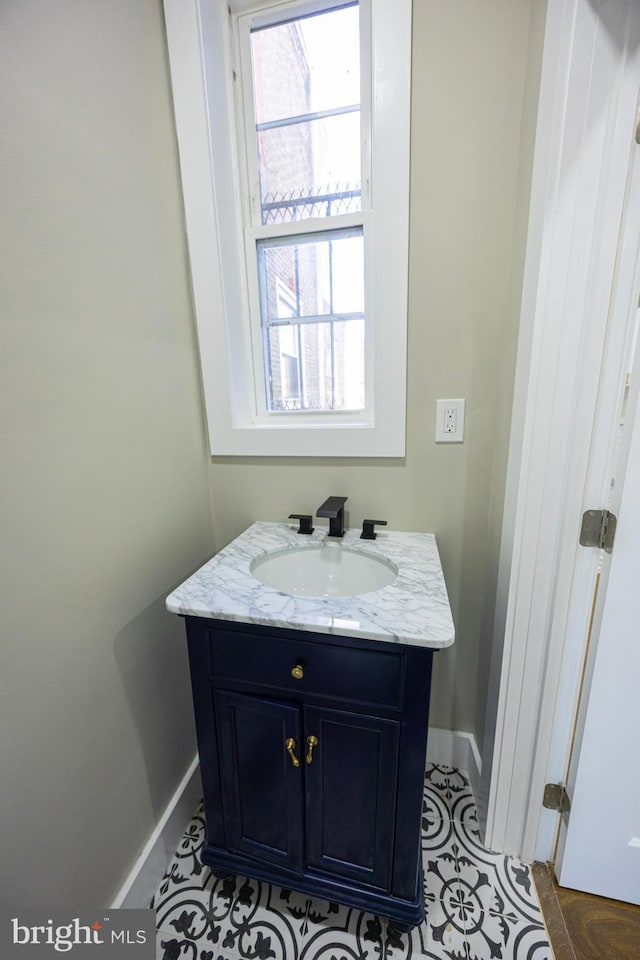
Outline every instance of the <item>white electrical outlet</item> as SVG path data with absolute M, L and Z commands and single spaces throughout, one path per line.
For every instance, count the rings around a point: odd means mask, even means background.
M 464 421 L 465 399 L 437 399 L 436 404 L 436 425 L 435 438 L 436 442 L 463 442 L 464 436 Z

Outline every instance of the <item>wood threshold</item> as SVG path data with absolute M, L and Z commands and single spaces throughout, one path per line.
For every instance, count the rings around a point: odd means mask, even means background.
M 549 942 L 556 960 L 578 960 L 571 941 L 556 893 L 554 878 L 548 864 L 535 862 L 531 869 L 547 931 Z
M 552 864 L 534 863 L 531 869 L 548 933 L 548 938 L 556 960 L 637 960 L 640 956 L 640 906 L 625 903 L 561 887 L 556 883 Z

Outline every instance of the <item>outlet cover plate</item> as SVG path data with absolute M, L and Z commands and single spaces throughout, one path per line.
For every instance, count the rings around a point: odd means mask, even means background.
M 458 398 L 456 399 L 437 399 L 436 404 L 436 422 L 435 441 L 439 443 L 463 443 L 464 432 L 465 399 Z

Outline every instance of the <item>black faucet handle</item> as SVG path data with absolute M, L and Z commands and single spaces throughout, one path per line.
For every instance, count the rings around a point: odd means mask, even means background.
M 364 519 L 362 528 L 361 539 L 376 539 L 377 535 L 374 529 L 374 525 L 383 526 L 387 526 L 387 520 L 380 520 Z
M 298 534 L 309 535 L 313 533 L 314 529 L 312 525 L 312 516 L 304 514 L 290 514 L 288 519 L 294 519 L 299 520 L 299 525 Z

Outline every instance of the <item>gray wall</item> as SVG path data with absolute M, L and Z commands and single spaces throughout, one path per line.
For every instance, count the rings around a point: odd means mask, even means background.
M 0 6 L 0 183 L 2 218 L 0 228 L 0 415 L 1 419 L 0 718 L 1 821 L 0 904 L 14 907 L 108 905 L 147 839 L 195 752 L 182 623 L 163 610 L 164 595 L 212 552 L 211 518 L 199 382 L 183 236 L 182 212 L 160 0 L 4 0 Z
M 521 187 L 521 133 L 531 7 L 539 0 L 414 0 L 407 456 L 396 460 L 364 460 L 215 458 L 210 469 L 218 546 L 222 546 L 255 519 L 283 520 L 290 512 L 313 511 L 328 494 L 348 495 L 349 523 L 358 525 L 365 516 L 386 519 L 394 529 L 432 531 L 437 534 L 457 630 L 457 644 L 436 657 L 431 716 L 432 725 L 474 732 L 481 746 L 486 698 L 486 672 L 492 627 L 518 321 L 518 297 L 522 276 L 522 245 L 514 247 L 520 209 L 526 211 L 526 191 Z M 464 445 L 434 444 L 436 398 L 465 397 L 467 402 Z M 526 141 L 525 171 L 533 148 Z

